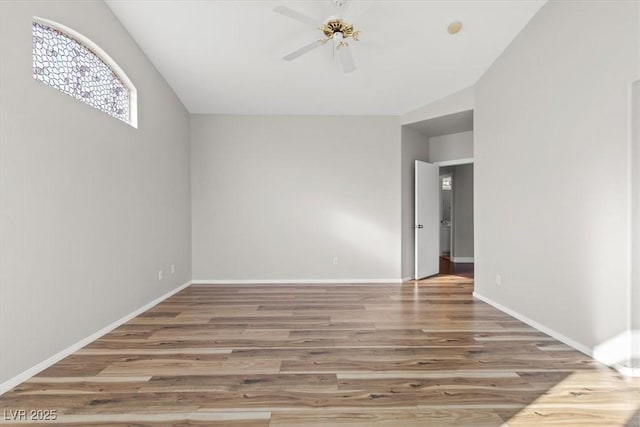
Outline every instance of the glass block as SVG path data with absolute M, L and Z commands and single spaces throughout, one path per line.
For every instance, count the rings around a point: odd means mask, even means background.
M 88 48 L 73 38 L 56 29 L 34 22 L 32 27 L 33 43 L 33 77 L 85 103 L 125 122 L 130 123 L 130 92 L 112 69 L 97 55 Z

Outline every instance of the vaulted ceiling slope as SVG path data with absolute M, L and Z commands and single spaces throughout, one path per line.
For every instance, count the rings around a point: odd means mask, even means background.
M 474 84 L 545 2 L 541 0 L 402 1 L 352 0 L 344 18 L 361 31 L 359 42 L 351 42 L 351 50 L 358 69 L 354 72 L 344 75 L 329 43 L 289 63 L 281 58 L 292 51 L 321 37 L 320 31 L 273 12 L 276 6 L 285 5 L 322 21 L 334 12 L 331 0 L 300 1 L 142 0 L 105 0 L 108 5 L 174 90 L 191 113 L 244 114 L 400 115 Z M 463 23 L 462 31 L 456 35 L 449 35 L 446 27 L 455 20 Z

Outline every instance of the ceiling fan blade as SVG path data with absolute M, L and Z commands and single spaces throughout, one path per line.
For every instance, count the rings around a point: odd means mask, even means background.
M 299 22 L 306 24 L 315 28 L 318 28 L 322 26 L 317 20 L 299 12 L 288 7 L 284 6 L 278 6 L 274 8 L 274 12 L 275 12 L 293 19 Z
M 302 55 L 307 53 L 316 48 L 324 44 L 326 40 L 317 40 L 295 51 L 294 51 L 287 55 L 283 57 L 284 60 L 291 61 L 297 58 Z
M 356 67 L 353 59 L 351 51 L 348 45 L 344 45 L 337 49 L 340 60 L 341 61 L 344 73 L 349 73 L 355 71 Z

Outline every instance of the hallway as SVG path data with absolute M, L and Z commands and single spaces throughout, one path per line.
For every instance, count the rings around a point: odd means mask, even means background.
M 474 278 L 474 263 L 455 263 L 451 262 L 449 257 L 441 256 L 440 259 L 440 275 L 452 275 L 470 278 Z

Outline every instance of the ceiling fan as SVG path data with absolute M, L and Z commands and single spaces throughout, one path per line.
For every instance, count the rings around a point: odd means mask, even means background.
M 359 31 L 355 31 L 353 25 L 343 20 L 343 16 L 347 8 L 348 0 L 331 0 L 336 9 L 336 14 L 330 16 L 323 21 L 318 20 L 285 6 L 279 6 L 274 9 L 275 12 L 293 19 L 297 21 L 313 27 L 321 31 L 324 37 L 306 45 L 294 51 L 283 57 L 284 60 L 291 61 L 329 42 L 332 44 L 332 48 L 340 60 L 344 73 L 350 73 L 356 69 L 355 64 L 349 47 L 348 38 L 359 41 Z

